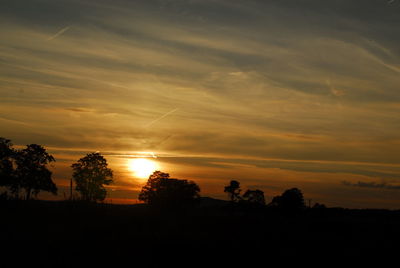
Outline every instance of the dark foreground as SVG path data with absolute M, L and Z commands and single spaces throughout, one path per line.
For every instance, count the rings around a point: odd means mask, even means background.
M 227 205 L 203 207 L 183 210 L 156 209 L 143 205 L 114 205 L 35 201 L 31 202 L 15 201 L 1 202 L 1 215 L 0 234 L 2 246 L 2 260 L 10 260 L 16 263 L 27 261 L 54 267 L 74 267 L 83 264 L 93 267 L 98 263 L 114 265 L 129 262 L 133 268 L 138 261 L 146 263 L 145 267 L 160 266 L 167 263 L 172 264 L 185 263 L 189 266 L 196 266 L 202 263 L 208 265 L 220 263 L 224 267 L 240 263 L 267 265 L 270 261 L 293 262 L 300 260 L 324 260 L 324 262 L 333 262 L 347 258 L 363 260 L 383 260 L 396 256 L 400 248 L 400 211 L 375 210 L 311 209 L 296 213 L 285 212 L 264 208 L 246 208 Z

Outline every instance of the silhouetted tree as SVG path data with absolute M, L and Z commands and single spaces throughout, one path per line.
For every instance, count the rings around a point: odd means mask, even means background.
M 55 196 L 57 193 L 57 188 L 55 184 L 52 180 L 52 172 L 47 167 L 48 164 L 55 161 L 54 157 L 47 153 L 45 148 L 36 144 L 30 144 L 24 149 L 17 151 L 15 157 L 16 168 L 15 171 L 15 177 L 11 185 L 11 189 L 14 193 L 19 191 L 21 189 L 25 190 L 27 200 L 31 199 L 31 194 L 37 195 L 41 191 L 45 191 L 53 193 Z
M 0 137 L 0 186 L 8 187 L 12 186 L 11 185 L 14 173 L 13 160 L 14 155 L 15 157 L 15 152 L 13 148 L 12 149 L 12 144 L 10 140 Z
M 315 209 L 326 209 L 326 206 L 323 204 L 317 203 L 316 202 L 312 208 Z
M 10 198 L 9 194 L 7 193 L 9 192 L 4 192 L 0 194 L 0 201 L 3 200 L 9 200 Z
M 255 204 L 265 205 L 265 201 L 264 192 L 260 190 L 247 190 L 243 196 L 243 197 L 247 202 Z
M 164 173 L 160 171 L 155 171 L 149 178 L 145 186 L 143 186 L 141 191 L 139 195 L 139 200 L 143 201 L 148 204 L 160 206 L 183 206 L 193 204 L 199 197 L 200 188 L 197 184 L 191 181 L 184 180 L 178 179 L 170 178 L 168 173 Z
M 84 157 L 79 159 L 76 163 L 72 164 L 73 174 L 73 178 L 76 184 L 76 189 L 81 195 L 83 200 L 92 202 L 101 201 L 105 200 L 106 194 L 106 190 L 104 185 L 108 185 L 112 183 L 113 172 L 108 166 L 106 159 L 99 153 L 90 153 Z
M 224 187 L 224 192 L 228 194 L 232 202 L 236 202 L 241 200 L 240 194 L 241 190 L 240 188 L 240 184 L 239 182 L 235 180 L 231 180 L 229 185 Z
M 296 210 L 305 208 L 305 205 L 303 195 L 301 191 L 297 188 L 291 188 L 293 189 L 286 190 L 281 196 L 277 196 L 273 198 L 272 203 L 272 205 L 284 209 L 292 210 Z

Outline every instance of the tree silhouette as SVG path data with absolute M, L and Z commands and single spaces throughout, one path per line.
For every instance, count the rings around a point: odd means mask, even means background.
M 14 155 L 15 157 L 15 152 L 13 148 L 12 149 L 12 144 L 10 140 L 0 137 L 0 186 L 6 187 L 10 187 L 11 186 L 14 173 L 13 160 Z
M 281 196 L 277 196 L 273 198 L 272 203 L 273 206 L 276 206 L 283 209 L 293 210 L 297 210 L 305 208 L 305 205 L 303 195 L 301 191 L 297 188 L 293 188 L 285 191 Z
M 199 197 L 200 188 L 197 184 L 191 181 L 170 178 L 168 173 L 164 173 L 160 171 L 155 171 L 149 178 L 146 184 L 142 189 L 139 195 L 139 200 L 143 201 L 148 204 L 160 206 L 172 206 L 172 207 L 189 205 L 194 203 Z
M 24 189 L 26 194 L 27 201 L 31 198 L 31 194 L 37 195 L 41 190 L 50 192 L 56 195 L 57 193 L 57 188 L 51 177 L 52 173 L 47 167 L 48 164 L 55 161 L 54 157 L 47 153 L 45 148 L 36 144 L 30 144 L 24 149 L 17 151 L 15 157 L 16 168 L 15 171 L 15 177 L 11 185 L 11 189 L 14 193 L 19 192 L 20 189 Z
M 240 188 L 240 184 L 239 182 L 235 180 L 231 180 L 229 185 L 224 187 L 224 192 L 228 194 L 232 202 L 236 202 L 241 200 L 240 194 L 241 190 Z
M 73 178 L 76 184 L 76 189 L 81 195 L 83 200 L 92 202 L 101 201 L 105 200 L 106 194 L 106 190 L 104 185 L 108 185 L 112 183 L 113 172 L 108 167 L 106 159 L 99 153 L 90 153 L 84 157 L 79 159 L 76 163 L 72 164 L 73 174 Z
M 243 197 L 247 202 L 255 204 L 265 205 L 265 201 L 264 192 L 260 190 L 247 190 L 243 196 Z
M 317 203 L 316 202 L 312 208 L 314 209 L 323 210 L 321 209 L 326 209 L 326 206 L 323 204 Z

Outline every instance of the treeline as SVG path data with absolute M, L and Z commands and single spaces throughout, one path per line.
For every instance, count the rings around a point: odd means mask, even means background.
M 170 178 L 169 174 L 159 171 L 155 171 L 149 178 L 145 186 L 143 187 L 139 196 L 139 200 L 149 204 L 164 207 L 175 207 L 192 205 L 200 202 L 200 188 L 195 182 L 191 181 Z M 306 208 L 303 195 L 300 189 L 296 188 L 292 188 L 285 191 L 280 195 L 273 197 L 272 201 L 267 204 L 265 200 L 264 192 L 258 189 L 245 191 L 242 196 L 241 193 L 240 183 L 236 180 L 232 180 L 229 185 L 224 187 L 224 192 L 227 193 L 231 203 L 246 208 L 250 206 L 254 208 L 256 207 L 260 208 L 265 206 L 289 211 L 298 211 Z M 324 205 L 316 203 L 313 208 L 324 208 Z
M 232 180 L 229 185 L 225 186 L 224 191 L 226 193 L 229 195 L 231 202 L 235 203 L 244 204 L 249 204 L 253 205 L 274 207 L 287 210 L 300 210 L 306 208 L 304 200 L 303 194 L 300 189 L 296 188 L 292 188 L 285 191 L 280 195 L 273 197 L 272 201 L 268 205 L 266 203 L 263 191 L 258 189 L 254 190 L 247 190 L 242 196 L 241 193 L 240 184 L 237 180 Z M 316 202 L 315 207 L 323 207 L 325 206 L 317 203 Z
M 57 195 L 58 189 L 52 178 L 52 173 L 48 167 L 49 164 L 56 161 L 54 157 L 48 153 L 43 146 L 36 144 L 27 145 L 25 149 L 15 149 L 9 139 L 4 138 L 0 138 L 0 184 L 5 190 L 1 195 L 1 199 L 22 199 L 29 200 L 38 195 L 42 190 Z M 104 200 L 107 192 L 104 186 L 113 183 L 113 172 L 108 167 L 106 159 L 99 153 L 90 153 L 80 159 L 75 163 L 71 167 L 73 171 L 72 178 L 75 184 L 75 189 L 80 195 L 79 200 L 95 202 Z
M 6 189 L 1 195 L 2 199 L 23 199 L 28 200 L 36 197 L 42 190 L 57 195 L 57 187 L 52 178 L 52 172 L 47 168 L 50 163 L 55 162 L 55 158 L 47 152 L 45 148 L 40 145 L 34 144 L 27 145 L 25 149 L 14 149 L 10 140 L 0 137 L 0 186 Z M 70 199 L 92 202 L 104 201 L 107 193 L 105 186 L 113 183 L 113 171 L 108 167 L 107 160 L 98 152 L 88 154 L 71 165 L 72 172 Z M 195 182 L 181 179 L 170 178 L 169 174 L 156 170 L 149 178 L 139 194 L 139 200 L 152 206 L 167 207 L 174 207 L 191 206 L 200 202 L 200 188 Z M 302 192 L 296 188 L 288 189 L 279 196 L 275 196 L 268 205 L 265 200 L 264 192 L 258 189 L 248 190 L 241 194 L 240 182 L 232 180 L 229 185 L 224 187 L 224 191 L 228 196 L 232 204 L 247 205 L 262 207 L 266 206 L 289 210 L 300 210 L 306 208 Z M 72 181 L 75 185 L 75 191 L 79 193 L 79 197 L 72 197 Z M 317 203 L 314 207 L 325 207 Z
M 27 200 L 31 199 L 32 195 L 36 196 L 41 191 L 45 191 L 53 193 L 55 196 L 57 193 L 57 188 L 52 179 L 52 172 L 47 168 L 48 164 L 55 161 L 54 157 L 47 153 L 45 149 L 41 146 L 36 144 L 27 145 L 25 149 L 14 149 L 10 140 L 4 138 L 0 138 L 0 186 L 5 187 L 13 196 L 13 198 L 18 199 L 21 197 L 21 193 L 24 193 Z M 1 194 L 3 198 L 8 197 L 8 193 L 7 191 Z

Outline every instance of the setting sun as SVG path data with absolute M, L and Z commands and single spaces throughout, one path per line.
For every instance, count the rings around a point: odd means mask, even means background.
M 144 158 L 138 158 L 136 159 L 130 159 L 128 163 L 128 169 L 133 172 L 136 177 L 141 178 L 147 178 L 155 171 L 157 167 L 155 162 L 151 160 Z

